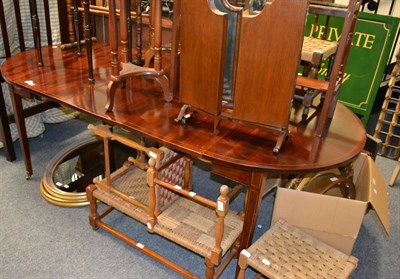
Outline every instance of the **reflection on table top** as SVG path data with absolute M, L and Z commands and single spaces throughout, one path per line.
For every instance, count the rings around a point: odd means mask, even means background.
M 165 145 L 197 158 L 209 160 L 214 163 L 238 169 L 266 172 L 293 173 L 321 170 L 344 165 L 350 161 L 363 149 L 366 133 L 361 121 L 343 105 L 338 104 L 326 138 L 320 139 L 313 136 L 313 131 L 317 118 L 313 118 L 307 123 L 300 123 L 301 110 L 292 112 L 289 138 L 283 146 L 279 155 L 275 155 L 272 151 L 277 137 L 272 132 L 252 127 L 248 127 L 230 120 L 221 120 L 220 135 L 213 135 L 213 123 L 211 118 L 197 112 L 187 125 L 175 123 L 174 119 L 178 114 L 182 105 L 175 99 L 170 103 L 164 102 L 161 90 L 153 81 L 142 78 L 135 78 L 126 83 L 126 87 L 117 91 L 113 113 L 106 113 L 105 106 L 107 98 L 106 89 L 111 73 L 109 47 L 97 43 L 94 47 L 94 70 L 95 84 L 88 84 L 87 79 L 88 72 L 85 54 L 81 57 L 76 56 L 73 50 L 63 51 L 59 48 L 51 47 L 43 48 L 44 67 L 37 67 L 36 50 L 26 51 L 13 56 L 7 60 L 1 68 L 2 74 L 6 81 L 20 88 L 27 88 L 31 91 L 77 110 L 91 115 L 110 124 L 120 126 L 149 138 L 155 139 Z

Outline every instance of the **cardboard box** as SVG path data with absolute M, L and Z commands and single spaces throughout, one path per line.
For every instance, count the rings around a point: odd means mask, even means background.
M 359 232 L 363 218 L 369 206 L 375 210 L 387 234 L 390 230 L 388 200 L 387 186 L 385 181 L 371 158 L 365 154 L 361 154 L 354 163 L 354 181 L 356 188 L 356 199 L 354 200 L 334 196 L 311 193 L 283 188 L 278 188 L 275 203 L 272 219 L 272 225 L 279 219 L 282 219 L 341 251 L 350 255 Z

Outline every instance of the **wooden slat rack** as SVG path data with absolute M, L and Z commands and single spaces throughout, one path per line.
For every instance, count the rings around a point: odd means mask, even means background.
M 399 120 L 400 116 L 400 49 L 396 56 L 396 63 L 392 71 L 385 97 L 375 130 L 374 137 L 378 138 L 382 140 L 382 146 L 378 154 L 393 159 L 398 160 L 400 156 L 400 124 Z

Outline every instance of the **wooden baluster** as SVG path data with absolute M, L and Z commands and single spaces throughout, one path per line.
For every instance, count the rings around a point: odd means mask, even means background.
M 161 71 L 162 69 L 161 51 L 162 29 L 162 0 L 156 0 L 151 3 L 154 3 L 154 9 L 151 11 L 154 11 L 154 42 L 154 70 L 157 71 Z
M 74 30 L 74 13 L 71 9 L 71 1 L 76 1 L 74 0 L 66 0 L 66 6 L 68 22 L 68 34 L 69 42 L 72 43 L 75 41 L 76 36 Z
M 111 132 L 109 130 L 104 137 L 103 142 L 104 140 L 104 157 L 105 171 L 106 189 L 102 189 L 108 192 L 112 191 L 111 190 L 111 176 L 110 157 L 110 136 Z
M 156 0 L 150 0 L 149 3 L 150 3 L 149 16 L 149 41 L 150 43 L 149 48 L 146 52 L 145 54 L 145 58 L 144 67 L 149 67 L 151 61 L 154 57 L 154 28 L 155 24 L 154 9 L 155 5 L 154 1 Z
M 23 33 L 23 29 L 22 25 L 21 14 L 18 0 L 14 0 L 14 7 L 16 19 L 18 32 L 19 43 L 21 52 L 24 51 L 25 51 L 25 41 Z M 9 57 L 12 55 L 10 54 L 11 55 L 7 57 Z
M 33 31 L 35 48 L 37 49 L 38 55 L 38 64 L 39 66 L 43 66 L 43 60 L 41 48 L 41 44 L 40 27 L 37 12 L 36 0 L 29 0 L 29 3 L 31 15 L 32 27 Z
M 186 157 L 184 157 L 185 164 L 184 171 L 184 188 L 188 190 L 191 190 L 192 188 L 191 180 L 192 168 L 192 162 L 190 158 Z
M 132 63 L 132 27 L 131 10 L 131 0 L 127 0 L 127 5 L 128 13 L 127 20 L 128 44 L 128 62 Z
M 11 53 L 8 35 L 6 28 L 7 25 L 6 24 L 4 10 L 3 2 L 4 1 L 0 0 L 0 22 L 2 37 L 4 48 L 4 50 L 6 58 L 7 58 L 11 57 Z M 3 79 L 0 72 L 0 81 L 3 82 Z
M 75 30 L 75 40 L 77 44 L 77 55 L 80 56 L 82 55 L 81 49 L 80 36 L 80 24 L 78 6 L 78 1 L 80 0 L 73 0 L 73 4 L 74 8 L 73 13 L 73 18 Z
M 142 17 L 141 0 L 136 0 L 136 58 L 134 62 L 135 65 L 141 66 L 145 63 L 142 57 Z
M 156 204 L 155 185 L 155 181 L 153 181 L 157 178 L 156 161 L 154 158 L 150 158 L 148 164 L 149 166 L 146 174 L 147 178 L 147 182 L 149 187 L 149 204 L 147 214 L 148 214 L 147 221 L 147 228 L 149 232 L 154 232 L 154 230 L 153 229 L 157 222 L 157 218 L 155 214 Z
M 89 71 L 89 80 L 90 84 L 95 82 L 93 74 L 93 68 L 92 47 L 91 31 L 90 10 L 90 0 L 84 0 L 84 6 L 85 24 L 84 33 L 86 45 L 87 54 L 87 58 Z
M 126 79 L 135 76 L 143 76 L 154 79 L 161 87 L 166 101 L 171 101 L 173 96 L 169 90 L 169 81 L 162 68 L 161 61 L 161 37 L 162 33 L 161 18 L 161 1 L 155 2 L 155 11 L 154 15 L 156 20 L 155 29 L 155 49 L 154 68 L 142 67 L 129 63 L 127 52 L 127 17 L 126 0 L 121 0 L 120 21 L 120 33 L 122 49 L 122 53 L 121 55 L 123 60 L 119 65 L 118 60 L 118 44 L 116 36 L 117 32 L 116 27 L 115 0 L 110 0 L 109 6 L 110 12 L 109 18 L 110 26 L 110 45 L 112 56 L 112 76 L 107 88 L 107 102 L 106 106 L 107 112 L 112 112 L 114 104 L 114 97 L 118 86 L 124 83 Z M 121 71 L 119 71 L 119 67 L 121 67 Z
M 127 19 L 128 15 L 127 6 L 127 0 L 121 0 L 120 3 L 120 33 L 122 62 L 127 64 L 128 60 L 128 40 Z
M 171 54 L 170 77 L 170 92 L 174 93 L 177 92 L 178 88 L 178 79 L 179 65 L 178 61 L 179 43 L 179 39 L 180 7 L 180 0 L 174 0 L 173 24 L 172 31 L 172 41 Z
M 51 24 L 50 19 L 50 15 L 49 0 L 45 0 L 43 4 L 44 4 L 45 23 L 46 27 L 47 44 L 50 45 L 52 45 L 53 44 L 52 39 Z
M 111 57 L 112 75 L 114 77 L 119 75 L 119 69 L 118 50 L 118 43 L 117 32 L 118 32 L 116 23 L 117 21 L 116 17 L 116 13 L 115 0 L 110 0 L 109 3 L 109 37 L 111 53 Z

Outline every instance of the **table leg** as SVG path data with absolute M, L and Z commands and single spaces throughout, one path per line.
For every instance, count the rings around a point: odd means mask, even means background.
M 261 192 L 263 184 L 265 181 L 265 173 L 253 172 L 251 176 L 251 182 L 247 191 L 246 197 L 245 208 L 245 215 L 242 234 L 239 250 L 239 252 L 248 247 L 249 247 L 252 241 L 260 204 L 262 196 Z M 236 275 L 239 271 L 239 265 L 236 269 Z
M 29 146 L 26 129 L 22 102 L 22 98 L 19 94 L 14 92 L 14 88 L 10 85 L 9 87 L 10 95 L 13 107 L 15 122 L 17 127 L 21 149 L 23 156 L 25 164 L 26 172 L 26 179 L 30 179 L 33 172 Z
M 6 155 L 7 160 L 10 161 L 14 161 L 16 158 L 15 151 L 13 145 L 9 124 L 8 117 L 6 109 L 5 102 L 2 89 L 0 83 L 0 135 L 0 139 L 3 143 L 4 148 Z

